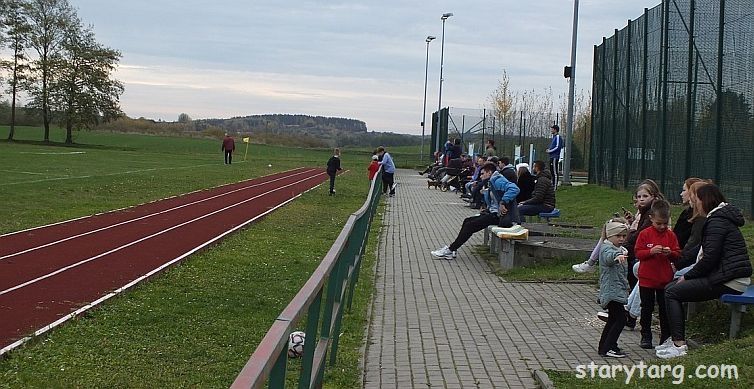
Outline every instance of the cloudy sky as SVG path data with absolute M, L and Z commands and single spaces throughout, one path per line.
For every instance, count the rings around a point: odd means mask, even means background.
M 427 35 L 439 38 L 430 44 L 427 98 L 427 116 L 437 109 L 442 25 L 440 17 L 445 12 L 455 13 L 445 24 L 443 107 L 483 108 L 506 68 L 513 90 L 533 89 L 541 91 L 550 86 L 555 94 L 567 93 L 567 82 L 562 76 L 562 67 L 570 62 L 573 0 L 469 0 L 463 1 L 359 0 L 339 1 L 311 0 L 128 0 L 70 0 L 84 23 L 93 25 L 99 42 L 121 51 L 123 55 L 116 77 L 126 85 L 120 104 L 127 115 L 174 121 L 182 111 L 194 118 L 219 118 L 271 113 L 292 113 L 353 118 L 365 121 L 369 130 L 420 134 L 421 130 Z M 658 5 L 661 0 L 581 0 L 580 4 L 576 88 L 590 90 L 593 46 L 643 13 L 643 9 Z

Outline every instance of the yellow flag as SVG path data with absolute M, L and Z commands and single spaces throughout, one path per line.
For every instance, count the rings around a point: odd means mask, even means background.
M 249 137 L 245 137 L 243 138 L 242 139 L 244 143 L 249 143 L 250 139 Z

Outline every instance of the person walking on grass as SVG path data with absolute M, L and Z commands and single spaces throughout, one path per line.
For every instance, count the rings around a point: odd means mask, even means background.
M 335 147 L 334 151 L 334 155 L 328 160 L 327 165 L 327 173 L 330 178 L 329 196 L 335 195 L 335 190 L 334 188 L 337 172 L 341 171 L 340 149 Z
M 224 153 L 225 164 L 231 164 L 232 160 L 232 154 L 235 149 L 235 145 L 234 140 L 228 133 L 226 133 L 222 143 L 221 149 Z
M 383 194 L 385 194 L 389 191 L 389 196 L 394 198 L 396 185 L 394 182 L 395 166 L 392 158 L 390 154 L 386 152 L 384 146 L 379 146 L 377 150 L 378 157 L 380 157 L 379 165 L 383 167 L 382 179 L 383 183 Z

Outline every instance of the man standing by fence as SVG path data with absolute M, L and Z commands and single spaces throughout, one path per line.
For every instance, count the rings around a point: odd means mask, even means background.
M 381 158 L 379 163 L 383 168 L 382 178 L 383 184 L 383 195 L 389 191 L 389 196 L 394 198 L 395 192 L 395 188 L 396 186 L 394 182 L 395 165 L 390 154 L 386 152 L 384 146 L 379 146 L 377 150 L 377 155 Z
M 559 134 L 559 126 L 555 124 L 551 126 L 551 132 L 553 136 L 551 143 L 547 151 L 549 158 L 550 170 L 553 176 L 553 184 L 555 189 L 557 189 L 559 182 L 559 172 L 558 165 L 560 157 L 560 153 L 563 146 L 562 138 Z

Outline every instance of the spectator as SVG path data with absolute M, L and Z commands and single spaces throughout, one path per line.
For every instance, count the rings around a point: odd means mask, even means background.
M 485 151 L 485 155 L 488 157 L 496 156 L 497 154 L 497 150 L 495 146 L 495 141 L 491 139 L 488 139 L 486 143 Z
M 517 172 L 518 176 L 517 185 L 519 187 L 520 191 L 516 201 L 519 203 L 530 199 L 532 196 L 534 190 L 536 178 L 530 173 L 529 169 L 529 165 L 526 163 L 519 163 L 516 167 Z
M 627 252 L 623 246 L 627 235 L 627 225 L 618 221 L 610 220 L 603 227 L 602 234 L 605 238 L 600 247 L 599 260 L 600 264 L 600 277 L 599 300 L 600 305 L 610 313 L 602 333 L 598 347 L 599 356 L 619 358 L 627 356 L 618 346 L 617 342 L 624 326 L 626 319 L 623 306 L 627 301 L 628 282 L 626 277 L 627 269 Z
M 232 154 L 235 149 L 235 145 L 234 140 L 228 133 L 226 133 L 222 143 L 221 149 L 224 153 L 225 164 L 231 164 L 232 160 Z
M 368 171 L 368 176 L 369 182 L 373 180 L 379 168 L 378 156 L 376 155 L 372 155 L 372 160 L 370 164 L 367 169 Z
M 500 172 L 505 178 L 514 183 L 517 183 L 517 175 L 515 167 L 510 163 L 510 158 L 504 156 L 499 159 L 498 163 Z
M 560 157 L 560 153 L 563 146 L 562 138 L 559 134 L 559 126 L 555 124 L 551 126 L 551 134 L 553 135 L 551 143 L 547 151 L 549 155 L 550 170 L 552 174 L 553 178 L 553 184 L 556 189 L 558 185 L 558 178 L 559 172 L 558 165 Z
M 742 213 L 737 207 L 729 204 L 717 186 L 710 184 L 704 184 L 697 189 L 695 203 L 692 207 L 708 217 L 703 227 L 701 247 L 697 263 L 686 273 L 666 286 L 665 295 L 672 341 L 662 345 L 656 351 L 657 357 L 664 359 L 685 355 L 687 351 L 685 335 L 685 317 L 683 303 L 717 299 L 724 294 L 742 294 L 751 283 L 752 268 L 745 241 L 740 229 L 745 223 Z
M 652 205 L 648 214 L 652 224 L 652 228 L 647 228 L 639 233 L 636 243 L 635 250 L 637 259 L 640 264 L 638 271 L 638 281 L 641 304 L 641 338 L 640 347 L 646 349 L 653 348 L 651 326 L 655 300 L 658 306 L 660 327 L 660 344 L 664 343 L 670 336 L 665 306 L 664 287 L 672 280 L 673 274 L 671 262 L 677 260 L 682 253 L 676 237 L 674 233 L 667 228 L 670 217 L 670 204 L 664 200 L 656 200 Z
M 383 181 L 383 194 L 389 193 L 389 197 L 394 197 L 396 184 L 394 182 L 395 165 L 390 154 L 386 152 L 384 146 L 379 146 L 377 150 L 377 154 L 380 159 L 379 165 L 383 167 L 382 179 Z
M 483 180 L 489 180 L 488 184 L 489 188 L 485 189 L 484 196 L 486 207 L 479 215 L 467 218 L 463 221 L 461 229 L 456 238 L 450 245 L 431 252 L 435 258 L 451 260 L 456 258 L 457 250 L 476 232 L 483 230 L 488 226 L 498 224 L 503 216 L 511 212 L 514 218 L 516 214 L 516 206 L 515 199 L 519 191 L 518 187 L 509 181 L 497 171 L 497 167 L 494 163 L 488 162 L 482 167 L 481 176 Z
M 531 198 L 519 204 L 519 214 L 522 216 L 535 216 L 543 212 L 551 212 L 555 207 L 556 202 L 554 185 L 551 181 L 552 177 L 549 171 L 545 169 L 544 161 L 535 161 L 533 165 L 534 172 L 536 175 L 536 180 L 533 192 Z

